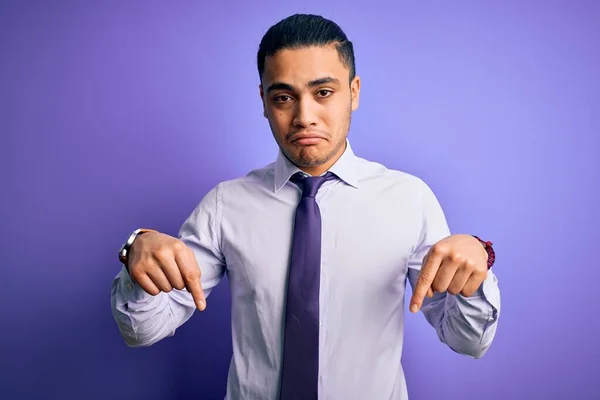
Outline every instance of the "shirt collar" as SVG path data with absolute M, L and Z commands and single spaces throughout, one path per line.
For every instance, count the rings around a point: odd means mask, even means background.
M 347 138 L 346 141 L 346 148 L 343 154 L 329 170 L 350 186 L 359 188 L 358 159 L 355 155 Z M 280 149 L 274 168 L 274 192 L 279 191 L 295 173 L 299 172 L 303 173 L 299 168 L 288 159 Z

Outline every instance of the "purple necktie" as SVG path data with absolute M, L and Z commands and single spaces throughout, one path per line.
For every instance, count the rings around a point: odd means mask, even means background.
M 290 179 L 302 188 L 302 197 L 297 207 L 296 211 L 287 294 L 285 317 L 284 346 L 280 400 L 317 400 L 318 392 L 319 332 L 319 299 L 321 252 L 321 220 L 320 211 L 315 198 L 318 190 L 325 181 L 337 178 L 333 173 L 327 172 L 324 176 L 306 177 L 296 174 Z

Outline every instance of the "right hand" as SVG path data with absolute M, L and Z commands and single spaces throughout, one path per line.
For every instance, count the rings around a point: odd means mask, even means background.
M 128 267 L 131 278 L 136 282 L 149 294 L 154 296 L 162 292 L 169 292 L 174 289 L 182 290 L 185 288 L 191 294 L 198 309 L 202 312 L 206 306 L 206 299 L 201 284 L 201 271 L 191 250 L 180 239 L 158 232 L 146 232 L 137 237 L 129 250 L 128 257 Z

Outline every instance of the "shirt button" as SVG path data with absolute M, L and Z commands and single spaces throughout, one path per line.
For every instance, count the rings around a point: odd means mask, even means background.
M 131 290 L 133 289 L 133 285 L 131 283 L 127 283 L 127 289 Z

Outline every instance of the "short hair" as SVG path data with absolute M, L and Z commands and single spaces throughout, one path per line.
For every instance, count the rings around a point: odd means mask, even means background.
M 321 16 L 310 14 L 294 14 L 280 21 L 268 29 L 260 43 L 257 58 L 259 77 L 262 82 L 262 75 L 264 71 L 266 57 L 274 55 L 279 51 L 285 49 L 297 49 L 312 46 L 324 46 L 334 44 L 341 62 L 350 72 L 350 82 L 355 78 L 355 61 L 353 45 L 344 32 L 336 23 Z

